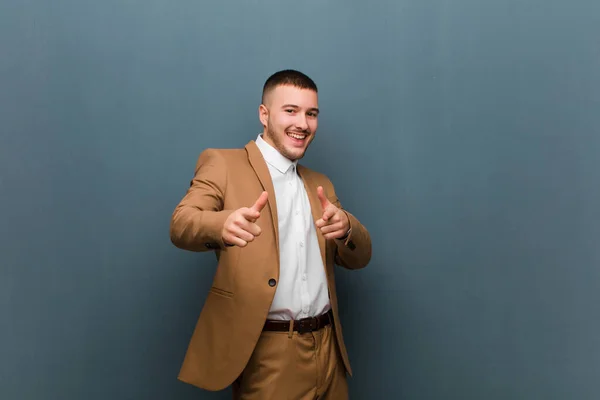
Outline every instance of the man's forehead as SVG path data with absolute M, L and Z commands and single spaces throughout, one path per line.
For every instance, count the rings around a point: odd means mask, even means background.
M 291 85 L 279 85 L 266 94 L 266 101 L 277 105 L 292 102 L 301 102 L 305 105 L 311 107 L 317 107 L 318 95 L 313 89 L 301 88 Z M 307 103 L 313 103 L 311 104 L 305 104 Z

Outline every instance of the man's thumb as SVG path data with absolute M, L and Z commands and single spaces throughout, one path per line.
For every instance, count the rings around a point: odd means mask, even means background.
M 268 199 L 268 192 L 264 191 L 262 193 L 251 208 L 253 211 L 258 212 L 260 213 L 267 203 Z

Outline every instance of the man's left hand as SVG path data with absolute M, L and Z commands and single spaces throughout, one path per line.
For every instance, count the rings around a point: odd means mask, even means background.
M 346 213 L 331 203 L 324 194 L 323 188 L 320 185 L 317 189 L 317 193 L 320 200 L 323 211 L 322 217 L 316 221 L 316 225 L 321 231 L 326 239 L 337 239 L 345 237 L 347 235 L 349 228 L 349 221 Z

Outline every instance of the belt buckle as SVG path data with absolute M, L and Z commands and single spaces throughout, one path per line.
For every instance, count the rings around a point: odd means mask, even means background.
M 312 331 L 317 329 L 318 322 L 317 318 L 313 317 L 308 317 L 310 318 L 305 318 L 297 321 L 295 324 L 297 327 L 297 332 L 300 334 L 312 332 Z

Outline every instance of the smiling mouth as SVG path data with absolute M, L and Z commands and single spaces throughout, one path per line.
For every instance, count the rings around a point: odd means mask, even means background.
M 293 138 L 291 139 L 300 140 L 304 140 L 308 135 L 303 133 L 291 132 L 286 132 L 287 136 Z

